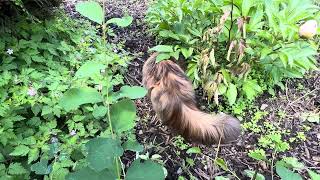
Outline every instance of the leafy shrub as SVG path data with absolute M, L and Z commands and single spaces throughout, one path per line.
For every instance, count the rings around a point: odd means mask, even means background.
M 28 18 L 20 18 L 11 30 L 8 26 L 0 32 L 1 37 L 0 42 L 0 104 L 0 178 L 31 179 L 39 178 L 50 179 L 84 179 L 108 177 L 112 179 L 120 178 L 123 167 L 120 158 L 125 150 L 140 152 L 144 149 L 135 139 L 133 132 L 136 118 L 136 110 L 134 102 L 130 100 L 142 97 L 146 94 L 146 90 L 140 87 L 125 86 L 123 80 L 123 74 L 131 57 L 122 49 L 121 45 L 108 44 L 99 37 L 96 30 L 86 21 L 76 22 L 64 16 L 38 23 L 25 20 Z M 164 176 L 161 166 L 149 160 L 142 162 L 137 158 L 126 175 L 131 178 L 135 174 L 160 178 Z M 147 170 L 151 174 L 143 173 Z
M 307 40 L 299 37 L 299 25 L 310 19 L 315 19 L 319 22 L 320 17 L 319 8 L 308 0 L 281 0 L 277 1 L 261 0 L 257 1 L 247 0 L 214 0 L 210 1 L 202 0 L 165 0 L 154 3 L 148 10 L 147 21 L 152 27 L 151 31 L 155 33 L 162 44 L 150 50 L 161 52 L 157 61 L 171 57 L 178 59 L 181 54 L 188 63 L 187 74 L 193 81 L 196 87 L 201 86 L 208 95 L 209 100 L 214 99 L 218 105 L 218 97 L 222 95 L 227 98 L 230 105 L 234 104 L 238 98 L 253 100 L 258 94 L 267 89 L 272 93 L 274 85 L 284 87 L 281 81 L 285 78 L 301 78 L 307 71 L 316 69 L 316 61 L 315 57 L 319 45 L 312 39 Z

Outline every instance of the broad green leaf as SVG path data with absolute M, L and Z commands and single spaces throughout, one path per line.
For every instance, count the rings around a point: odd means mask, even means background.
M 115 132 L 120 133 L 122 132 L 127 131 L 133 128 L 135 124 L 136 114 L 136 109 L 135 105 L 133 101 L 129 99 L 124 99 L 112 105 L 110 109 L 111 117 L 111 121 L 113 129 Z
M 242 15 L 244 16 L 248 16 L 248 15 L 250 8 L 256 4 L 256 1 L 254 0 L 243 0 L 242 3 L 242 8 L 241 6 L 242 10 Z
M 149 51 L 153 51 L 160 52 L 169 53 L 173 52 L 173 46 L 169 45 L 158 45 L 150 49 L 149 50 Z
M 0 155 L 0 163 L 5 161 L 5 158 L 1 152 Z
M 113 180 L 117 179 L 116 175 L 109 170 L 107 169 L 102 170 L 104 171 L 97 172 L 93 170 L 88 167 L 85 167 L 75 172 L 71 173 L 66 176 L 66 180 Z
M 34 161 L 38 159 L 39 155 L 39 151 L 38 148 L 33 148 L 35 149 L 31 149 L 28 154 L 28 164 L 29 164 Z
M 252 179 L 254 177 L 255 171 L 249 170 L 244 170 L 245 175 L 250 178 Z M 255 178 L 255 180 L 265 180 L 265 178 L 262 174 L 258 173 L 257 174 Z
M 253 100 L 254 98 L 255 97 L 256 97 L 258 93 L 262 92 L 262 89 L 258 84 L 256 80 L 246 80 L 243 85 L 242 89 L 244 92 L 246 96 L 249 100 Z
M 91 77 L 96 74 L 100 74 L 100 70 L 107 68 L 105 67 L 107 66 L 99 62 L 93 61 L 88 61 L 82 65 L 75 74 L 75 77 L 80 78 L 84 78 Z
M 28 146 L 22 145 L 17 145 L 19 146 L 15 147 L 14 151 L 9 154 L 12 156 L 24 156 L 28 154 L 29 150 L 30 150 Z
M 198 147 L 193 147 L 189 148 L 186 152 L 188 154 L 200 154 L 201 153 L 201 149 Z
M 262 149 L 257 149 L 255 150 L 250 150 L 248 154 L 248 156 L 256 160 L 266 160 L 266 155 L 264 150 Z
M 102 106 L 97 106 L 99 107 L 94 108 L 93 113 L 92 113 L 94 117 L 94 118 L 98 119 L 104 117 L 106 114 L 108 109 L 106 107 Z
M 320 180 L 320 174 L 318 174 L 315 172 L 308 169 L 307 170 L 309 175 L 311 179 L 312 180 Z
M 122 86 L 120 90 L 120 96 L 123 97 L 127 97 L 131 99 L 136 99 L 144 97 L 147 93 L 147 90 L 145 88 L 138 86 Z
M 281 177 L 282 180 L 302 180 L 302 178 L 299 174 L 295 173 L 282 165 L 282 164 L 277 162 L 276 165 L 276 170 L 277 174 Z
M 181 48 L 181 51 L 183 55 L 186 59 L 190 57 L 192 54 L 194 49 L 192 47 L 188 49 L 186 48 Z
M 138 152 L 142 152 L 144 148 L 144 147 L 135 140 L 130 139 L 126 141 L 123 145 L 123 147 L 125 150 L 129 150 Z
M 231 83 L 230 83 L 228 87 L 228 89 L 226 93 L 226 95 L 228 99 L 229 105 L 233 105 L 235 103 L 237 96 L 237 89 L 236 85 L 235 85 Z
M 31 166 L 31 171 L 34 171 L 36 174 L 41 175 L 45 175 L 50 173 L 51 171 L 51 166 L 48 166 L 48 160 L 41 159 L 40 161 L 36 163 Z
M 12 163 L 9 165 L 8 172 L 9 174 L 14 175 L 19 175 L 28 173 L 28 171 L 20 164 L 22 163 Z
M 77 11 L 82 15 L 97 23 L 102 24 L 104 16 L 102 7 L 101 7 L 99 3 L 93 1 L 90 1 L 86 2 L 81 2 L 77 3 L 75 7 L 76 11 Z
M 105 169 L 105 168 L 112 169 L 114 160 L 119 157 L 123 154 L 123 150 L 120 144 L 120 141 L 115 139 L 107 138 L 95 138 L 86 143 L 86 148 L 88 152 L 87 159 L 87 161 L 89 165 L 89 167 L 98 172 L 99 172 Z
M 293 157 L 285 157 L 284 156 L 283 161 L 287 164 L 285 165 L 291 168 L 298 169 L 303 169 L 305 167 L 303 163 L 299 162 L 297 158 Z
M 120 27 L 125 27 L 129 26 L 132 22 L 133 21 L 133 17 L 129 16 L 124 16 L 126 17 L 118 18 L 114 18 L 110 19 L 105 23 L 110 24 L 111 24 L 111 23 L 116 25 Z
M 169 55 L 171 54 L 161 53 L 156 57 L 156 61 L 157 63 L 161 61 L 170 59 L 171 56 Z
M 320 123 L 320 115 L 319 113 L 307 112 L 303 112 L 305 113 L 301 113 L 301 119 L 304 121 L 308 121 L 314 123 Z
M 127 172 L 126 179 L 129 180 L 152 180 L 161 180 L 165 179 L 163 168 L 162 166 L 158 164 L 151 161 L 152 160 L 147 160 L 141 164 L 140 159 L 136 159 L 129 168 Z
M 59 105 L 65 109 L 68 112 L 72 110 L 77 109 L 80 105 L 90 103 L 95 103 L 102 102 L 103 100 L 99 92 L 98 93 L 95 89 L 87 87 L 82 87 L 80 88 L 73 88 L 64 93 L 63 97 L 60 100 Z
M 224 160 L 220 158 L 217 158 L 214 163 L 224 170 L 224 171 L 228 171 L 228 168 Z

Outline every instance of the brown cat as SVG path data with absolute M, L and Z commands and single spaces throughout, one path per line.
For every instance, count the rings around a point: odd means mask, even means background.
M 239 137 L 241 130 L 239 120 L 229 115 L 224 114 L 212 115 L 201 112 L 196 105 L 195 94 L 192 85 L 181 68 L 176 64 L 170 60 L 167 60 L 156 63 L 156 58 L 158 54 L 154 53 L 145 63 L 143 67 L 143 84 L 148 90 L 152 102 L 153 108 L 156 112 L 158 117 L 162 120 L 163 124 L 168 126 L 185 138 L 194 142 L 205 144 L 219 143 L 221 138 L 221 143 L 226 143 L 234 141 Z

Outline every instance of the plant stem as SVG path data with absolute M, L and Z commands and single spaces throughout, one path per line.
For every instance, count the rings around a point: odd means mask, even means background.
M 105 104 L 107 107 L 107 116 L 111 132 L 112 136 L 112 138 L 115 138 L 115 132 L 114 134 L 111 120 L 110 110 L 109 97 L 109 84 L 107 85 L 106 100 L 107 102 Z M 103 17 L 102 28 L 103 42 L 103 46 L 106 47 L 106 33 L 107 29 L 105 21 L 105 1 L 107 0 L 103 0 Z M 115 157 L 116 167 L 116 168 L 118 179 L 121 179 L 121 173 L 119 169 L 119 161 L 120 157 L 116 158 Z M 106 74 L 107 79 L 109 79 L 108 75 L 108 71 Z M 104 53 L 106 60 L 107 56 L 106 53 Z M 121 168 L 122 170 L 122 165 Z
M 234 5 L 233 0 L 232 0 L 231 5 L 231 12 L 230 13 L 231 23 L 229 31 L 228 44 L 229 46 L 231 42 L 231 32 L 233 25 L 233 9 Z

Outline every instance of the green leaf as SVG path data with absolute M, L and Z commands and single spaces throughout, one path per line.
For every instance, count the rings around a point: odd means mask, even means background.
M 231 83 L 230 83 L 228 87 L 228 89 L 226 93 L 226 95 L 228 99 L 229 105 L 233 105 L 235 103 L 237 96 L 237 89 L 236 85 L 235 85 Z
M 249 11 L 252 6 L 255 5 L 256 1 L 252 0 L 243 0 L 242 3 L 242 15 L 244 16 L 248 16 Z
M 200 154 L 201 153 L 201 149 L 198 147 L 193 147 L 189 148 L 186 152 L 188 154 Z
M 320 180 L 320 175 L 315 172 L 308 169 L 307 170 L 309 175 L 311 179 L 312 180 Z
M 319 113 L 307 112 L 303 112 L 305 113 L 301 113 L 301 119 L 304 121 L 306 121 L 314 123 L 320 123 L 320 115 Z
M 255 171 L 249 170 L 244 170 L 245 175 L 250 178 L 252 179 L 254 177 Z M 255 180 L 265 180 L 265 178 L 262 174 L 258 173 L 257 174 Z
M 129 150 L 138 152 L 142 152 L 144 148 L 144 147 L 135 140 L 130 139 L 126 141 L 123 145 L 123 147 L 125 150 Z
M 304 164 L 299 162 L 297 158 L 293 157 L 284 157 L 283 160 L 286 164 L 286 166 L 291 168 L 298 169 L 303 169 L 305 167 Z
M 104 171 L 97 172 L 93 170 L 88 167 L 85 167 L 75 172 L 71 173 L 66 176 L 66 180 L 113 180 L 117 179 L 116 175 L 109 170 L 108 169 L 102 170 Z
M 102 106 L 97 106 L 99 107 L 94 108 L 93 113 L 94 118 L 98 119 L 104 117 L 106 114 L 108 109 L 106 107 Z
M 95 89 L 87 87 L 82 87 L 80 88 L 73 88 L 64 93 L 63 97 L 60 100 L 59 105 L 65 109 L 68 112 L 72 110 L 77 109 L 80 105 L 90 103 L 96 103 L 104 101 L 99 92 L 98 93 Z
M 156 61 L 157 63 L 161 61 L 170 59 L 171 56 L 169 55 L 171 54 L 161 53 L 156 57 Z
M 257 149 L 255 150 L 250 150 L 248 154 L 248 156 L 256 160 L 266 160 L 266 155 L 264 150 L 262 149 Z
M 4 162 L 5 160 L 5 158 L 1 152 L 0 154 L 0 163 Z
M 8 172 L 9 174 L 13 175 L 17 175 L 26 174 L 27 172 L 27 170 L 20 164 L 22 163 L 12 163 L 9 165 Z
M 97 23 L 102 24 L 104 16 L 102 7 L 101 7 L 99 3 L 93 1 L 89 1 L 87 2 L 81 2 L 77 3 L 75 7 L 78 12 L 82 15 Z
M 51 166 L 48 166 L 48 160 L 42 159 L 40 161 L 36 163 L 31 165 L 31 171 L 34 171 L 36 174 L 41 175 L 45 175 L 50 173 L 51 171 Z
M 190 57 L 192 54 L 194 49 L 192 47 L 188 49 L 184 48 L 181 48 L 181 51 L 183 55 L 186 59 Z
M 149 160 L 146 161 L 142 163 L 141 164 L 140 159 L 136 159 L 129 168 L 127 172 L 126 179 L 129 180 L 146 180 L 150 179 L 155 180 L 161 180 L 165 179 L 164 171 L 162 166 Z
M 246 80 L 243 85 L 242 89 L 244 92 L 246 96 L 249 100 L 253 100 L 255 96 L 257 96 L 258 93 L 262 92 L 262 89 L 258 84 L 256 80 Z
M 93 61 L 88 61 L 82 65 L 75 74 L 75 77 L 80 78 L 84 78 L 91 77 L 96 74 L 100 74 L 100 70 L 107 68 L 105 67 L 107 66 L 99 62 Z
M 120 141 L 115 139 L 107 138 L 95 138 L 86 143 L 86 148 L 88 152 L 87 159 L 87 161 L 89 165 L 89 167 L 98 172 L 99 172 L 105 169 L 105 168 L 112 169 L 114 160 L 119 157 L 123 154 L 123 150 L 120 144 Z
M 29 147 L 24 145 L 17 145 L 19 146 L 15 147 L 14 151 L 9 154 L 12 156 L 23 156 L 27 155 L 29 151 Z
M 147 93 L 147 91 L 144 87 L 136 86 L 122 86 L 120 90 L 120 96 L 123 97 L 127 97 L 131 99 L 136 99 L 144 97 Z
M 110 109 L 111 117 L 111 121 L 113 129 L 115 132 L 120 133 L 122 132 L 127 131 L 133 128 L 135 124 L 136 114 L 136 109 L 135 105 L 133 101 L 129 99 L 124 99 L 112 105 Z
M 158 45 L 150 49 L 149 50 L 149 51 L 153 51 L 160 52 L 169 53 L 173 52 L 173 46 L 169 45 Z
M 220 158 L 217 158 L 214 163 L 224 170 L 224 171 L 228 171 L 228 168 L 224 160 Z
M 221 176 L 217 176 L 216 175 L 215 180 L 229 180 L 229 178 Z
M 282 165 L 281 163 L 277 162 L 276 165 L 276 171 L 278 175 L 279 175 L 282 180 L 302 180 L 302 178 L 299 174 L 295 173 Z
M 28 164 L 29 164 L 34 161 L 38 159 L 39 155 L 39 151 L 38 148 L 33 148 L 35 149 L 31 149 L 28 154 Z
M 133 21 L 133 17 L 129 16 L 124 16 L 126 17 L 118 18 L 114 18 L 110 19 L 105 23 L 110 24 L 111 24 L 111 23 L 116 25 L 120 27 L 125 27 L 129 26 L 132 22 Z

